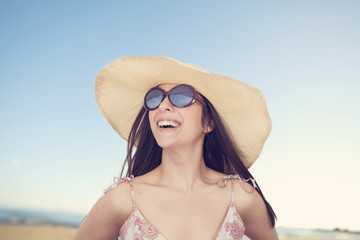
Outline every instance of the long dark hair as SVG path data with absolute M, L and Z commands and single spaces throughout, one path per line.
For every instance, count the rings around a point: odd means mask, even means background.
M 213 130 L 205 135 L 203 150 L 203 155 L 206 166 L 216 171 L 226 174 L 238 174 L 244 179 L 254 178 L 249 171 L 244 165 L 241 160 L 240 153 L 237 152 L 236 148 L 229 135 L 219 115 L 214 107 L 208 99 L 200 94 L 202 98 L 203 102 L 202 122 L 204 126 L 209 126 Z M 160 165 L 162 156 L 162 148 L 159 147 L 152 133 L 148 117 L 149 111 L 143 107 L 138 114 L 131 129 L 128 140 L 127 151 L 127 155 L 121 173 L 122 177 L 125 168 L 127 167 L 126 177 L 130 177 L 132 175 L 139 176 L 149 172 Z M 266 206 L 269 218 L 273 227 L 275 223 L 276 216 L 272 208 L 263 195 L 258 184 L 256 182 L 256 190 L 262 198 Z

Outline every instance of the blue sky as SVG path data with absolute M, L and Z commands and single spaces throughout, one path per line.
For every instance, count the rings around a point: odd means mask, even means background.
M 297 227 L 345 227 L 359 230 L 360 200 L 358 189 L 359 184 L 360 126 L 359 96 L 360 82 L 360 15 L 360 1 L 205 1 L 82 1 L 1 1 L 0 6 L 0 165 L 0 205 L 27 208 L 60 210 L 86 213 L 110 183 L 113 176 L 119 174 L 125 154 L 126 144 L 112 129 L 100 113 L 94 98 L 95 77 L 100 69 L 119 57 L 142 55 L 167 56 L 198 65 L 209 71 L 233 77 L 259 88 L 265 95 L 274 127 L 260 157 L 251 169 L 278 216 L 278 225 Z

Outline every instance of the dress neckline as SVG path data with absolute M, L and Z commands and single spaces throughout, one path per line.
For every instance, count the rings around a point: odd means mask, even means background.
M 232 198 L 226 214 L 224 219 L 221 225 L 216 234 L 212 239 L 215 240 L 219 237 L 219 234 L 223 228 L 227 228 L 226 231 L 233 231 L 235 235 L 239 237 L 233 239 L 241 239 L 245 231 L 245 227 L 243 222 L 239 214 L 236 209 L 234 199 L 234 194 L 233 183 L 236 178 L 241 184 L 242 180 L 239 175 L 228 175 L 223 177 L 216 183 L 220 188 L 225 187 L 229 179 L 232 184 Z M 134 191 L 132 184 L 132 180 L 135 178 L 132 175 L 131 177 L 119 179 L 120 178 L 114 178 L 114 184 L 104 191 L 108 191 L 110 189 L 123 182 L 127 182 L 130 184 L 132 192 L 133 206 L 132 211 L 130 215 L 120 229 L 120 237 L 123 233 L 123 229 L 129 227 L 130 222 L 136 221 L 140 228 L 145 228 L 152 233 L 152 237 L 154 233 L 159 240 L 167 240 L 164 235 L 153 226 L 150 221 L 147 220 L 143 215 L 140 210 L 137 206 L 135 202 Z M 226 222 L 230 218 L 232 214 L 238 220 L 236 225 Z
M 132 212 L 126 221 L 123 225 L 120 230 L 120 234 L 121 233 L 121 229 L 128 224 L 127 221 L 131 221 L 131 218 L 137 217 L 141 220 L 143 225 L 146 225 L 146 228 L 151 231 L 155 233 L 157 232 L 156 237 L 164 240 L 168 240 L 167 239 L 156 227 L 152 225 L 152 223 L 145 218 L 137 206 L 133 206 Z M 225 216 L 220 227 L 213 238 L 213 240 L 216 240 L 219 236 L 219 234 L 226 224 L 226 220 L 230 217 L 231 214 L 235 214 L 236 216 L 239 220 L 240 224 L 243 229 L 243 232 L 245 232 L 245 228 L 244 224 L 233 203 L 230 203 L 226 216 Z

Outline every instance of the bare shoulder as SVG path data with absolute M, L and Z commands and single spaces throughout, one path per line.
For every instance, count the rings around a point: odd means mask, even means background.
M 131 195 L 131 188 L 130 183 L 126 182 L 122 182 L 124 183 L 120 183 L 115 187 L 105 192 L 103 196 L 99 199 L 99 203 L 101 201 L 105 208 L 113 209 L 116 213 L 118 215 L 129 215 L 133 206 Z
M 261 197 L 255 189 L 248 183 L 244 180 L 241 181 L 241 184 L 238 180 L 234 180 L 234 184 L 235 200 L 236 206 L 239 211 L 244 217 L 255 208 L 262 207 L 263 203 L 263 201 Z
M 275 228 L 271 224 L 265 203 L 260 195 L 250 184 L 243 180 L 241 183 L 236 180 L 234 186 L 235 198 L 235 204 L 240 216 L 244 223 L 245 227 L 245 234 L 253 240 L 260 239 L 278 239 L 278 237 Z
M 131 189 L 130 184 L 125 182 L 119 184 L 115 187 L 113 189 L 109 190 L 97 201 L 83 221 L 80 227 L 75 235 L 74 240 L 78 240 L 85 239 L 89 240 L 92 239 L 106 240 L 111 239 L 116 239 L 118 235 L 120 229 L 130 214 L 133 206 L 131 195 Z

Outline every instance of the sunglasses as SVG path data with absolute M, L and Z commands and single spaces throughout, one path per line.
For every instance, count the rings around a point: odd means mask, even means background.
M 144 100 L 144 107 L 148 110 L 153 110 L 157 109 L 163 100 L 168 96 L 170 103 L 176 107 L 183 108 L 191 105 L 197 101 L 202 104 L 204 104 L 199 100 L 199 95 L 193 87 L 189 85 L 185 84 L 181 84 L 174 87 L 168 91 L 165 91 L 157 86 L 158 87 L 151 88 L 146 94 Z

